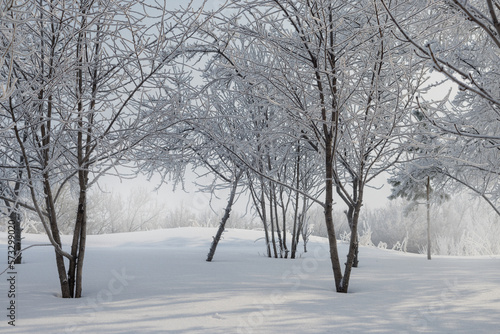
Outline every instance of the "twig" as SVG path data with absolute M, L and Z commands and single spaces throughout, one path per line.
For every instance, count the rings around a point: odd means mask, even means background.
M 18 253 L 10 263 L 8 263 L 8 265 L 6 269 L 0 273 L 0 277 L 2 275 L 10 269 L 10 267 L 14 262 L 22 253 L 24 251 L 30 248 L 38 246 L 54 246 L 51 244 L 34 244 L 22 249 Z

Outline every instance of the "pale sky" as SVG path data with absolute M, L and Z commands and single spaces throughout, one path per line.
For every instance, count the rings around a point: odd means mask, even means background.
M 176 192 L 172 192 L 172 184 L 165 184 L 161 186 L 159 190 L 155 190 L 159 183 L 160 177 L 158 177 L 149 182 L 145 177 L 140 176 L 135 179 L 125 179 L 121 180 L 117 177 L 107 176 L 101 179 L 99 184 L 108 190 L 114 192 L 118 192 L 122 194 L 127 194 L 140 187 L 142 187 L 156 193 L 161 202 L 166 200 L 170 209 L 181 204 L 188 207 L 197 212 L 203 212 L 208 208 L 210 200 L 210 194 L 198 192 L 194 183 L 196 177 L 194 173 L 188 172 L 186 176 L 185 185 L 185 191 L 179 188 Z M 364 208 L 376 208 L 384 206 L 388 201 L 387 197 L 390 195 L 390 187 L 386 182 L 387 175 L 383 174 L 365 189 L 365 193 Z M 219 210 L 225 207 L 228 195 L 228 191 L 219 191 L 214 195 L 220 198 L 218 201 L 214 196 L 211 203 L 213 209 Z M 446 84 L 434 89 L 429 93 L 428 97 L 434 99 L 442 99 L 447 93 L 451 86 Z M 205 3 L 205 9 L 214 9 L 219 8 L 227 1 L 223 0 L 207 0 Z M 247 203 L 247 198 L 242 197 L 235 206 L 235 210 L 241 213 L 245 212 Z M 171 9 L 181 5 L 186 6 L 187 1 L 179 0 L 167 0 L 167 3 Z M 337 203 L 335 209 L 343 208 L 344 205 L 340 199 L 334 198 Z M 193 1 L 194 6 L 198 6 L 202 4 L 202 0 Z M 435 77 L 432 81 L 437 81 L 440 75 L 436 73 L 432 75 Z

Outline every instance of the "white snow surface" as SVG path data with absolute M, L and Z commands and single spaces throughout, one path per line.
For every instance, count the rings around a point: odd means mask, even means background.
M 435 257 L 430 261 L 424 256 L 366 247 L 360 248 L 360 267 L 353 269 L 348 295 L 335 292 L 326 239 L 312 237 L 306 254 L 301 251 L 298 260 L 266 258 L 262 231 L 226 230 L 211 264 L 205 260 L 215 228 L 181 228 L 143 232 L 89 236 L 84 267 L 83 297 L 79 299 L 61 299 L 53 250 L 50 246 L 27 249 L 23 256 L 23 264 L 15 266 L 15 327 L 8 325 L 7 309 L 12 298 L 8 298 L 10 274 L 0 275 L 0 333 L 294 333 L 500 333 L 500 257 Z M 0 233 L 0 263 L 2 272 L 7 263 L 7 233 Z M 44 235 L 25 235 L 23 246 L 47 241 Z M 341 258 L 345 259 L 348 245 L 340 244 Z M 67 249 L 71 237 L 65 237 L 64 241 Z

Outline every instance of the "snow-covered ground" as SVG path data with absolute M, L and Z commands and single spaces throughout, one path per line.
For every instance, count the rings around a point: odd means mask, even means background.
M 423 255 L 407 254 L 373 248 L 361 248 L 360 267 L 353 270 L 349 294 L 335 294 L 326 240 L 313 237 L 308 246 L 308 251 L 295 260 L 271 259 L 264 256 L 263 233 L 258 231 L 227 230 L 212 263 L 207 263 L 205 259 L 215 228 L 180 228 L 173 229 L 110 235 L 89 236 L 85 261 L 84 298 L 73 300 L 60 298 L 53 251 L 50 247 L 37 247 L 24 252 L 24 263 L 15 267 L 15 328 L 8 324 L 9 290 L 9 274 L 0 275 L 0 333 L 289 333 L 500 333 L 500 257 L 435 257 L 430 262 Z M 7 233 L 0 233 L 0 263 L 3 271 L 7 262 Z M 26 235 L 23 246 L 46 241 L 42 235 Z M 347 245 L 341 245 L 342 258 L 346 257 Z

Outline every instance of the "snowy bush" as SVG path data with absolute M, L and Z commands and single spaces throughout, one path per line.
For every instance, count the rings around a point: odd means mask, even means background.
M 472 200 L 468 195 L 457 195 L 449 201 L 438 207 L 431 208 L 431 250 L 434 255 L 483 255 L 500 254 L 500 218 L 485 203 L 478 200 Z M 372 241 L 380 247 L 423 254 L 427 253 L 426 220 L 426 214 L 424 206 L 418 207 L 414 210 L 407 211 L 405 202 L 401 199 L 389 202 L 384 208 L 364 211 L 363 219 L 368 222 L 371 229 Z

